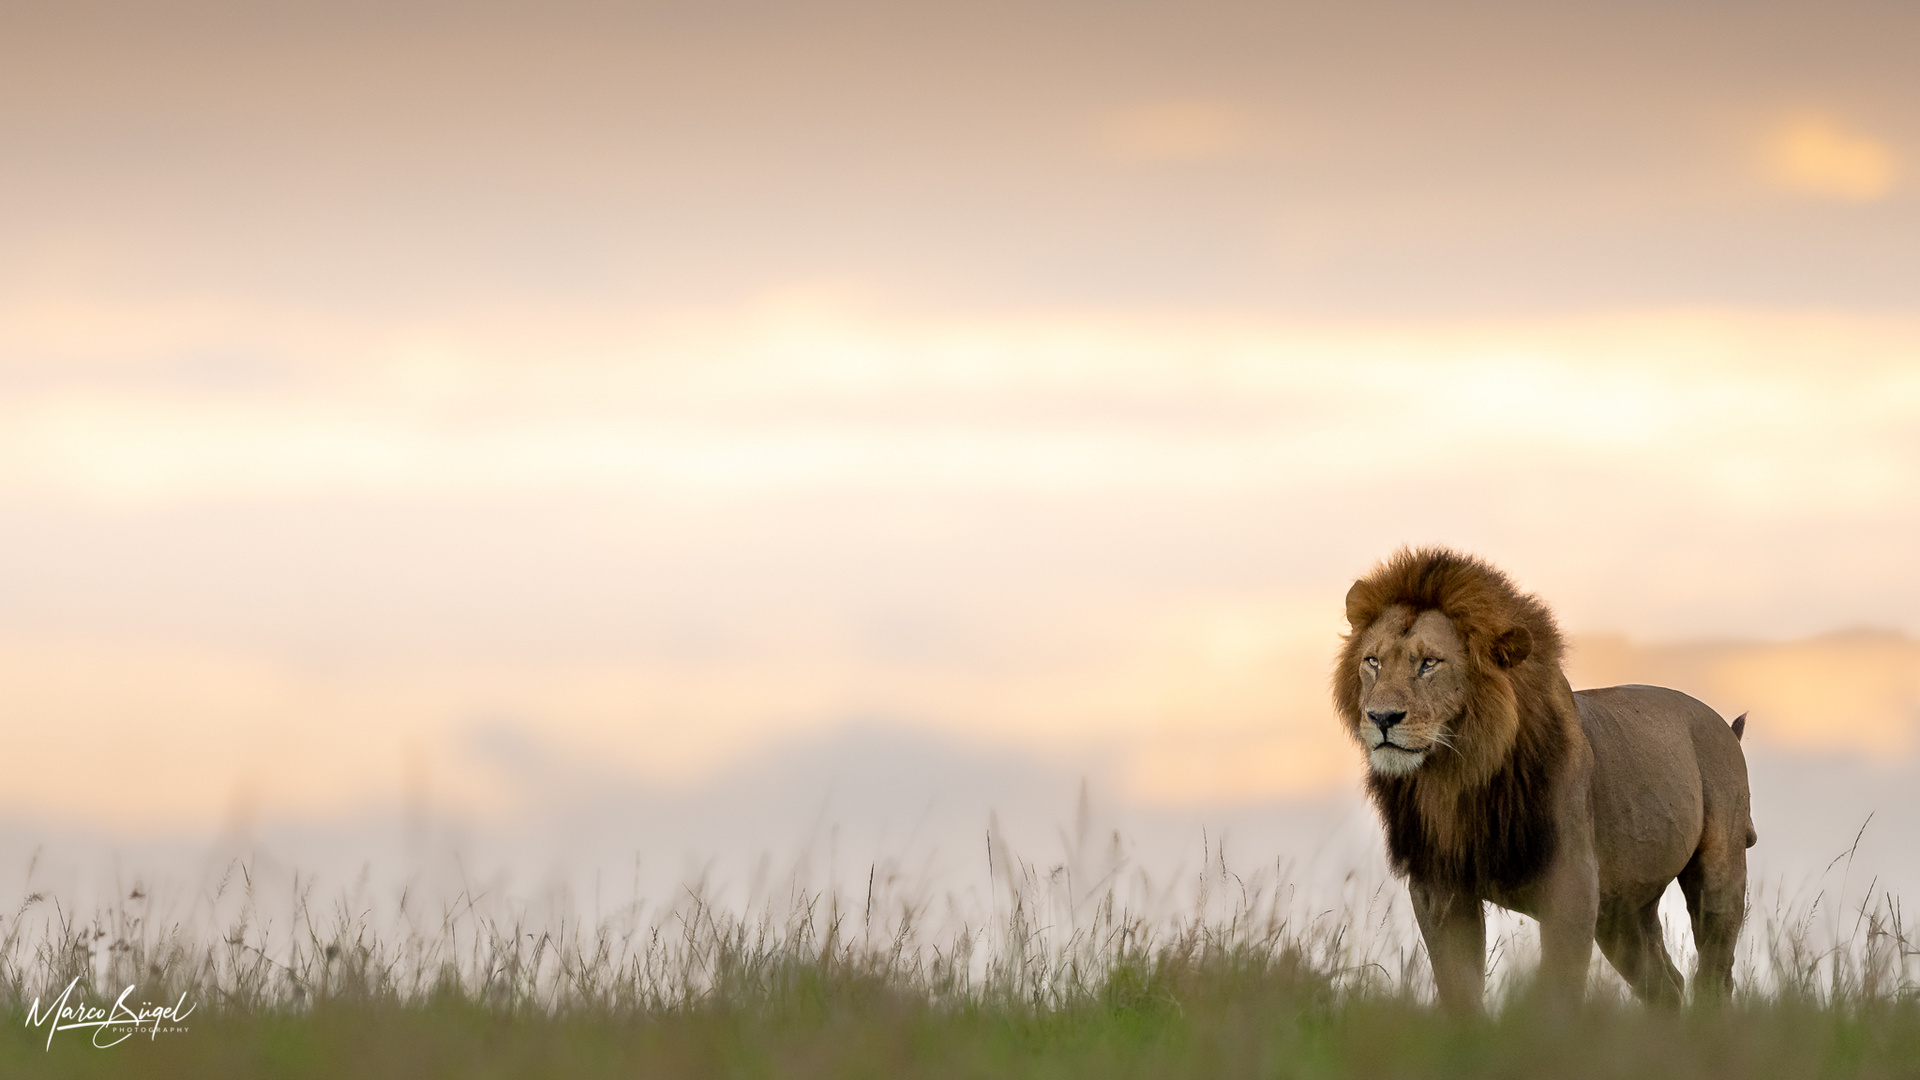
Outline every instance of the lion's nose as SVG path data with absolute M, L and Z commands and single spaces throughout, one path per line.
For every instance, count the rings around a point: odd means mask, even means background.
M 1406 716 L 1406 710 L 1368 709 L 1367 713 L 1368 719 L 1384 732 L 1404 720 Z

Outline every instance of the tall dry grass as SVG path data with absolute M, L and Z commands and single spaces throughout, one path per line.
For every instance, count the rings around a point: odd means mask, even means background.
M 1349 874 L 1330 892 L 1305 893 L 1277 863 L 1242 874 L 1211 846 L 1201 872 L 1160 886 L 1136 871 L 1128 881 L 1117 843 L 1107 858 L 1036 865 L 1002 850 L 991 856 L 991 909 L 969 911 L 875 865 L 864 896 L 807 888 L 798 880 L 740 906 L 723 903 L 711 881 L 695 881 L 664 904 L 636 897 L 598 918 L 527 905 L 471 887 L 429 904 L 411 887 L 384 904 L 362 885 L 317 899 L 315 882 L 298 880 L 279 911 L 262 901 L 252 864 L 237 860 L 185 914 L 174 914 L 139 884 L 95 911 L 76 912 L 57 896 L 33 893 L 0 920 L 0 1007 L 17 1014 L 76 980 L 78 992 L 108 1000 L 129 984 L 154 1001 L 185 996 L 210 1014 L 299 1013 L 330 1004 L 402 1008 L 451 999 L 503 1015 L 647 1017 L 726 1007 L 804 1013 L 828 1000 L 906 1003 L 938 1011 L 1041 1015 L 1102 1008 L 1152 1009 L 1192 999 L 1281 991 L 1304 1006 L 1330 1011 L 1357 1002 L 1419 1004 L 1431 998 L 1430 977 L 1398 883 Z M 1842 1010 L 1910 1002 L 1920 995 L 1920 950 L 1899 900 L 1871 885 L 1851 899 L 1841 890 L 1794 897 L 1779 889 L 1756 891 L 1737 972 L 1739 1000 Z M 1523 984 L 1535 945 L 1522 925 L 1497 936 L 1490 950 L 1496 1005 Z M 1595 956 L 1595 998 L 1620 1001 L 1625 990 Z

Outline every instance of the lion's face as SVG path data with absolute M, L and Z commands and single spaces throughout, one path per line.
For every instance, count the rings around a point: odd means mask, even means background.
M 1404 605 L 1385 609 L 1361 635 L 1356 657 L 1360 687 L 1358 716 L 1348 718 L 1355 738 L 1367 749 L 1370 769 L 1385 776 L 1406 775 L 1418 769 L 1436 747 L 1450 745 L 1469 693 L 1467 645 L 1451 620 L 1437 609 L 1415 614 Z

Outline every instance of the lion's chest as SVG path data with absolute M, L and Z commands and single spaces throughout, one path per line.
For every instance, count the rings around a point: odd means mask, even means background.
M 1524 889 L 1550 864 L 1559 842 L 1550 808 L 1542 804 L 1549 795 L 1514 777 L 1500 776 L 1482 790 L 1438 797 L 1436 792 L 1419 790 L 1418 782 L 1376 778 L 1369 785 L 1384 825 L 1389 851 L 1396 872 L 1419 881 L 1490 897 L 1503 896 L 1523 904 Z

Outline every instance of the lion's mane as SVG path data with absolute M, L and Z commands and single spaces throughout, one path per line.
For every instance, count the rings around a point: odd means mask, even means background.
M 1347 599 L 1348 630 L 1333 681 L 1335 706 L 1350 728 L 1361 724 L 1359 661 L 1363 635 L 1379 616 L 1398 605 L 1414 615 L 1434 609 L 1448 617 L 1464 640 L 1468 658 L 1468 698 L 1461 712 L 1448 723 L 1451 745 L 1437 746 L 1425 766 L 1403 777 L 1369 773 L 1367 789 L 1384 822 L 1391 862 L 1396 874 L 1482 893 L 1488 885 L 1512 887 L 1535 877 L 1554 855 L 1554 788 L 1559 781 L 1579 719 L 1562 668 L 1563 640 L 1550 612 L 1539 599 L 1520 592 L 1506 575 L 1480 559 L 1442 548 L 1402 549 L 1355 584 Z M 1517 638 L 1531 647 L 1511 648 Z

